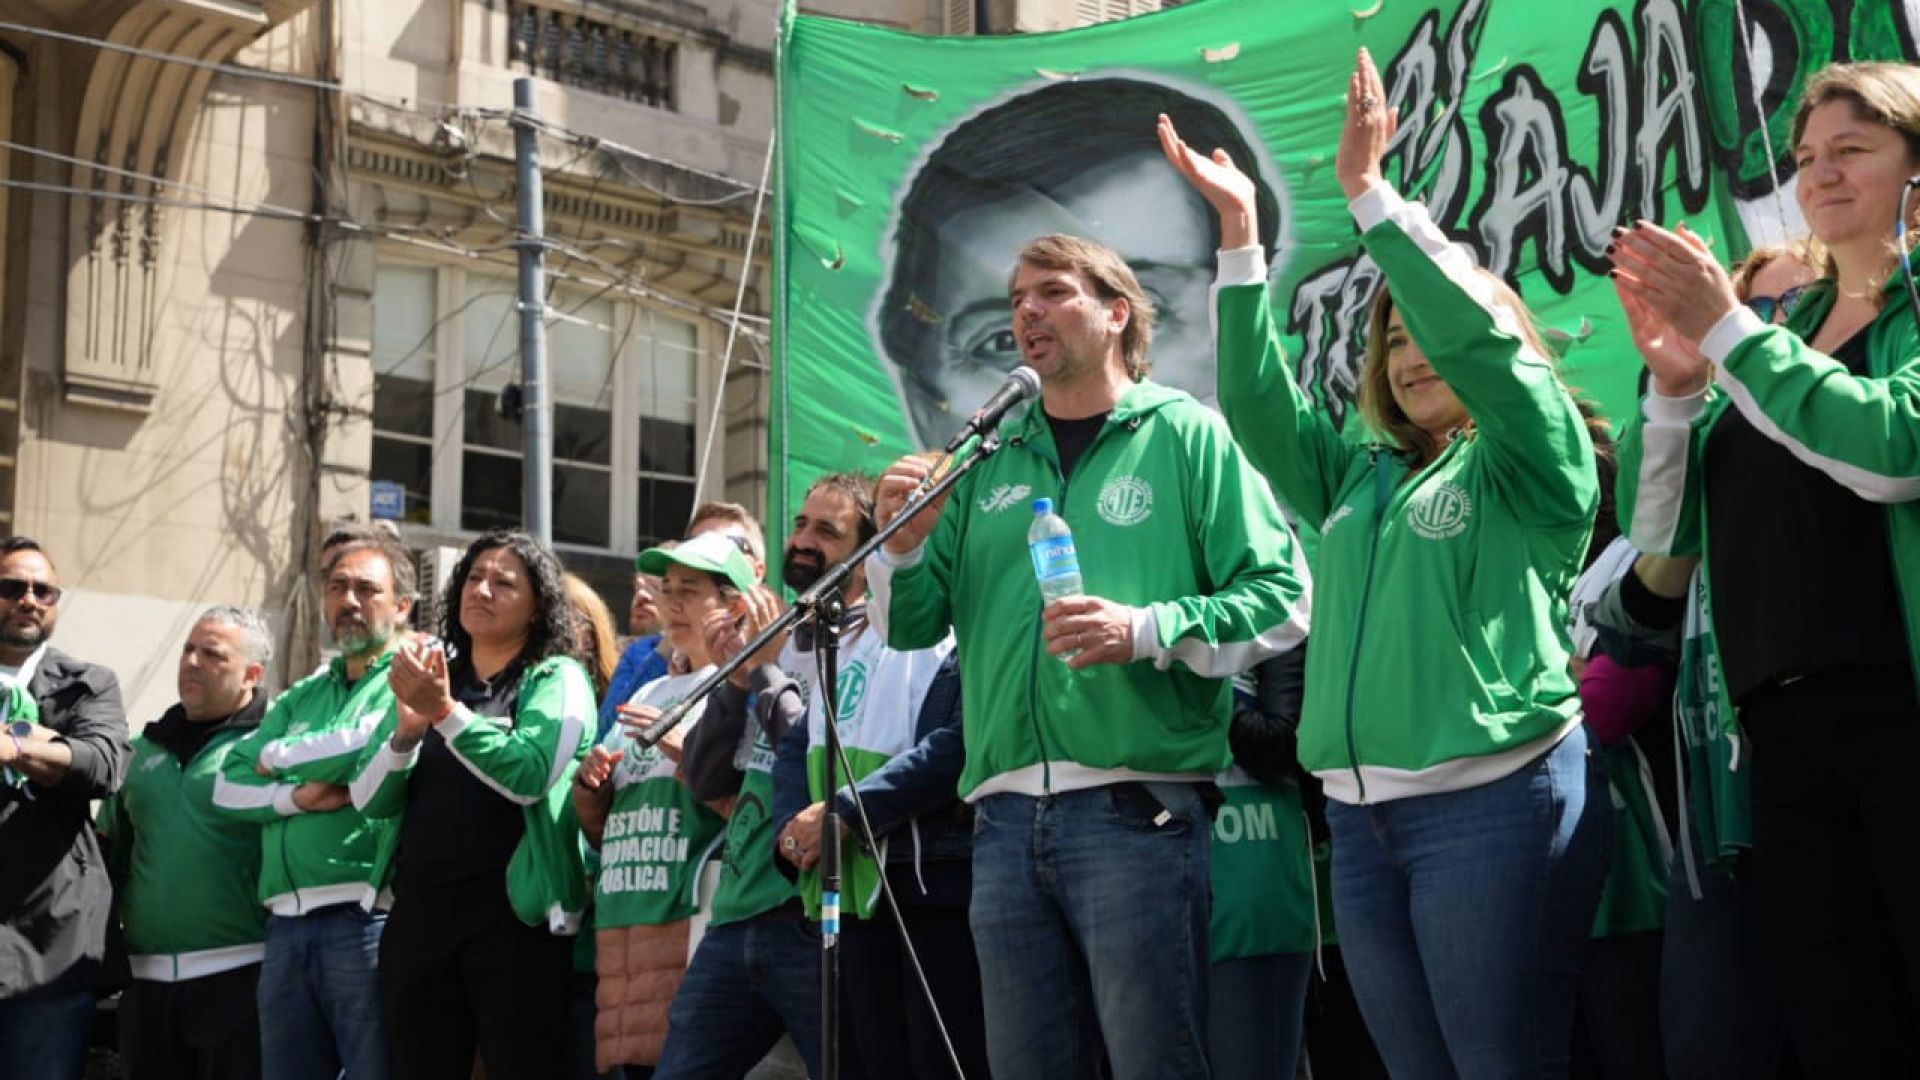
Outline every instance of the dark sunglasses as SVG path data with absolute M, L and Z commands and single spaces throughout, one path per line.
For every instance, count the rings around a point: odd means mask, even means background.
M 31 582 L 23 578 L 0 578 L 0 600 L 11 602 L 20 601 L 30 590 L 38 602 L 46 606 L 52 606 L 57 604 L 62 594 L 62 588 L 47 582 Z
M 1773 323 L 1776 313 L 1783 318 L 1790 316 L 1805 291 L 1805 285 L 1791 287 L 1777 296 L 1753 296 L 1748 299 L 1747 306 L 1765 322 Z

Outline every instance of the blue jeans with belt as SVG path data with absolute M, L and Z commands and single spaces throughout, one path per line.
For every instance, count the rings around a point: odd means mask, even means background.
M 990 795 L 976 804 L 971 925 L 981 972 L 989 1060 L 995 1080 L 1074 1080 L 1096 1076 L 1104 1050 L 1114 1080 L 1206 1080 L 1208 949 L 1211 820 L 1196 785 L 1124 783 L 1037 798 L 1013 794 Z
M 1345 961 L 1367 1026 L 1395 1080 L 1529 1080 L 1566 1077 L 1581 967 L 1607 864 L 1610 820 L 1605 777 L 1598 757 L 1588 755 L 1585 731 L 1577 727 L 1552 749 L 1508 777 L 1463 790 L 1362 805 L 1328 802 L 1327 815 L 1333 838 L 1333 900 Z

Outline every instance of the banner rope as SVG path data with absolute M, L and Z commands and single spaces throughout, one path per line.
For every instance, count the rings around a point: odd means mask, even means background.
M 725 400 L 726 386 L 741 324 L 748 284 L 752 277 L 752 262 L 777 140 L 777 134 L 770 136 L 755 200 L 735 302 L 729 317 L 727 337 L 704 446 L 697 473 L 693 502 L 696 507 L 702 503 L 701 497 L 707 486 L 708 470 Z
M 1737 28 L 1748 77 L 1750 92 L 1767 162 L 1769 177 L 1773 182 L 1772 193 L 1780 225 L 1782 242 L 1792 239 L 1792 231 L 1783 194 L 1778 160 L 1770 137 L 1770 118 L 1765 109 L 1762 91 L 1754 69 L 1749 21 L 1743 0 L 1735 0 L 1735 11 L 1738 24 Z

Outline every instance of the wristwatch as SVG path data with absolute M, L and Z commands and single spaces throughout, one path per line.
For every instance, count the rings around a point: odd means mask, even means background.
M 16 720 L 7 723 L 5 734 L 13 740 L 16 754 L 16 761 L 25 756 L 21 739 L 32 736 L 34 726 L 30 721 Z M 21 787 L 26 783 L 26 776 L 10 764 L 6 770 L 6 781 L 10 786 Z

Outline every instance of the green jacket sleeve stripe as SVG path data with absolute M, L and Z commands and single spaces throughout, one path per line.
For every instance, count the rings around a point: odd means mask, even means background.
M 1765 436 L 1788 449 L 1793 455 L 1868 501 L 1890 504 L 1920 499 L 1920 355 L 1909 355 L 1903 364 L 1884 378 L 1855 376 L 1841 363 L 1811 348 L 1789 330 L 1765 324 L 1743 306 L 1722 319 L 1702 341 L 1702 353 L 1721 364 L 1720 380 L 1735 407 Z
M 262 747 L 286 730 L 291 707 L 281 704 L 297 696 L 290 690 L 270 704 L 258 727 L 235 742 L 214 777 L 213 806 L 229 816 L 259 823 L 270 823 L 301 812 L 291 799 L 295 785 L 261 776 L 256 770 Z
M 1399 313 L 1413 339 L 1471 416 L 1494 478 L 1517 519 L 1540 526 L 1566 526 L 1590 520 L 1599 501 L 1592 446 L 1583 418 L 1546 358 L 1531 346 L 1516 314 L 1497 298 L 1493 279 L 1479 270 L 1471 255 L 1448 240 L 1421 203 L 1404 201 L 1389 185 L 1378 184 L 1354 200 L 1350 208 L 1363 233 L 1364 244 L 1389 281 Z
M 263 781 L 259 784 L 236 783 L 224 773 L 215 774 L 213 800 L 216 808 L 242 819 L 260 822 L 270 822 L 302 812 L 291 798 L 296 785 Z
M 1319 528 L 1332 508 L 1352 459 L 1363 451 L 1343 438 L 1326 414 L 1315 407 L 1295 381 L 1273 320 L 1264 274 L 1264 251 L 1256 247 L 1221 252 L 1210 312 L 1217 366 L 1217 386 L 1220 411 L 1251 462 L 1273 483 L 1279 496 L 1313 528 Z
M 511 801 L 525 805 L 537 802 L 560 781 L 568 765 L 581 753 L 589 724 L 594 721 L 593 693 L 584 671 L 571 661 L 536 669 L 526 676 L 510 731 L 493 718 L 479 716 L 459 706 L 437 726 L 455 758 L 483 783 Z
M 259 749 L 258 760 L 272 768 L 297 772 L 305 778 L 344 783 L 351 775 L 372 733 L 385 718 L 387 706 L 363 714 L 352 724 L 307 737 L 274 739 Z
M 418 744 L 405 753 L 396 752 L 390 745 L 391 732 L 396 725 L 384 725 L 378 740 L 370 745 L 363 759 L 359 773 L 352 780 L 349 789 L 354 806 L 367 818 L 382 819 L 397 817 L 404 808 L 406 784 L 412 770 L 417 763 L 420 751 Z
M 1689 526 L 1697 518 L 1699 490 L 1693 442 L 1708 398 L 1705 390 L 1688 398 L 1666 398 L 1650 391 L 1642 406 L 1642 417 L 1630 426 L 1622 445 L 1622 479 L 1619 508 L 1627 534 L 1637 549 L 1657 555 L 1690 554 Z

